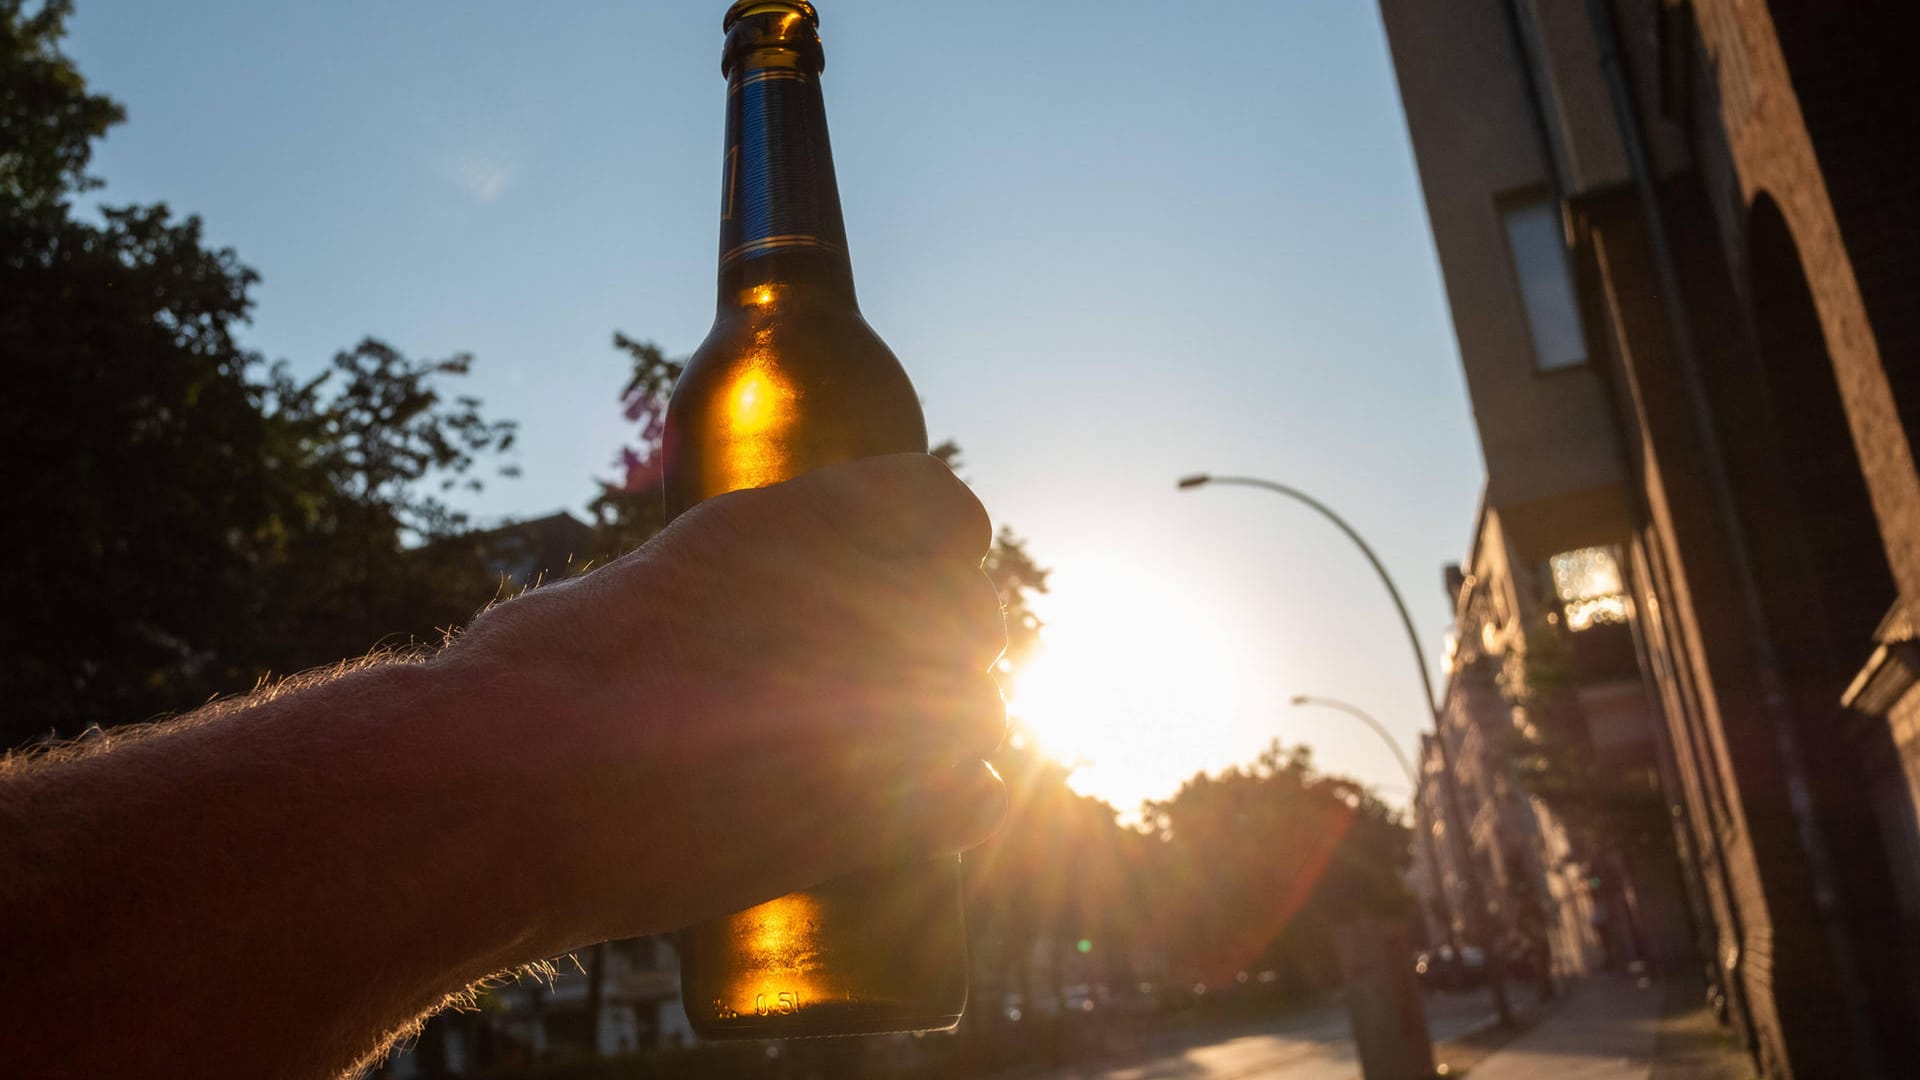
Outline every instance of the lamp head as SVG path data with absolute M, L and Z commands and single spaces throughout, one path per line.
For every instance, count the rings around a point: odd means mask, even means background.
M 1293 706 L 1303 706 L 1309 704 L 1309 696 L 1304 694 L 1296 694 L 1291 697 L 1290 702 Z
M 1188 490 L 1204 486 L 1212 480 L 1208 474 L 1201 473 L 1183 477 L 1178 480 L 1177 487 L 1181 490 Z

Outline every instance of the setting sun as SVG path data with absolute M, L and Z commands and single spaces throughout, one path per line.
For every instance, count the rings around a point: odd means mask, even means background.
M 1010 713 L 1042 751 L 1075 769 L 1071 784 L 1078 792 L 1106 799 L 1124 814 L 1131 814 L 1143 799 L 1169 795 L 1182 778 L 1209 764 L 1207 748 L 1191 737 L 1199 719 L 1209 728 L 1248 714 L 1254 704 L 1239 636 L 1205 604 L 1149 565 L 1095 555 L 1061 561 L 1043 616 L 1046 621 L 1042 648 L 1014 678 L 1009 695 Z

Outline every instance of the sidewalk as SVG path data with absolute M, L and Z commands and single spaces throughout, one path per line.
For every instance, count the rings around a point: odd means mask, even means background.
M 1754 1075 L 1745 1057 L 1726 1040 L 1685 983 L 1661 984 L 1628 976 L 1607 976 L 1585 979 L 1536 1024 L 1470 1067 L 1471 1080 L 1531 1080 L 1549 1075 L 1558 1080 L 1749 1080 Z

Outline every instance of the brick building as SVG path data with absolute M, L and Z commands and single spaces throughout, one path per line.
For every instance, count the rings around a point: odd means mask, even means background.
M 1591 683 L 1573 694 L 1596 747 L 1642 715 L 1657 736 L 1643 760 L 1662 776 L 1697 936 L 1731 1020 L 1770 1076 L 1894 1076 L 1920 1057 L 1920 696 L 1912 614 L 1920 600 L 1920 485 L 1909 440 L 1920 406 L 1920 200 L 1911 166 L 1916 100 L 1907 52 L 1920 35 L 1920 4 L 1799 0 L 1382 0 L 1381 5 L 1488 466 L 1488 507 L 1499 517 L 1518 577 L 1533 575 L 1536 597 L 1564 585 L 1546 606 L 1563 620 L 1588 602 L 1555 556 L 1597 548 L 1615 564 L 1623 635 L 1642 690 Z

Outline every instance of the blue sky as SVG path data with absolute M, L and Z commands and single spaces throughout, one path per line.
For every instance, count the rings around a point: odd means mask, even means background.
M 1043 743 L 1087 764 L 1082 785 L 1121 804 L 1171 791 L 1186 774 L 1250 758 L 1271 736 L 1313 744 L 1322 763 L 1405 797 L 1399 770 L 1371 734 L 1341 716 L 1287 709 L 1292 693 L 1338 696 L 1370 710 L 1411 744 L 1423 708 L 1397 621 L 1363 561 L 1331 527 L 1277 498 L 1231 488 L 1176 494 L 1174 478 L 1198 470 L 1268 476 L 1318 493 L 1372 539 L 1408 595 L 1436 666 L 1448 615 L 1439 573 L 1467 544 L 1482 470 L 1384 39 L 1373 5 L 1344 0 L 1243 3 L 819 0 L 828 59 L 825 90 L 862 307 L 914 376 L 936 437 L 958 438 L 980 496 L 1055 571 L 1044 687 L 1023 701 Z M 81 0 L 69 46 L 89 77 L 130 111 L 95 159 L 110 201 L 163 201 L 205 217 L 208 235 L 263 273 L 249 344 L 306 370 L 370 333 L 417 355 L 477 354 L 472 390 L 523 425 L 522 480 L 497 483 L 470 506 L 485 518 L 581 509 L 627 434 L 615 403 L 624 368 L 608 341 L 616 328 L 684 354 L 711 323 L 724 85 L 717 67 L 724 0 L 579 0 L 543 5 L 478 0 L 346 0 L 305 6 L 214 0 Z

